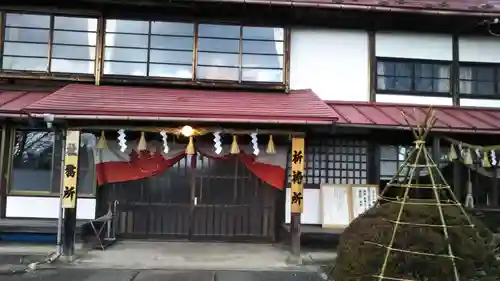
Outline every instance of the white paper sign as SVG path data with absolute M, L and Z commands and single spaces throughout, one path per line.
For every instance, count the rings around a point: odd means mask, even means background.
M 346 227 L 350 222 L 350 217 L 349 198 L 348 194 L 350 186 L 344 185 L 322 185 L 321 190 L 322 210 L 323 218 L 322 225 L 326 227 L 331 226 Z
M 353 207 L 353 219 L 357 217 L 369 209 L 374 206 L 377 200 L 377 188 L 374 186 L 353 186 L 352 189 L 353 194 L 352 198 L 353 202 L 352 201 Z

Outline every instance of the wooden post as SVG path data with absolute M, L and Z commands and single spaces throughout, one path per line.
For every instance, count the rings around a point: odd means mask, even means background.
M 455 159 L 454 161 L 453 159 L 453 192 L 454 192 L 457 199 L 460 203 L 464 203 L 463 189 L 461 172 L 462 172 L 461 163 L 459 159 Z
M 495 165 L 492 170 L 493 176 L 492 181 L 492 185 L 490 202 L 492 207 L 497 208 L 499 204 L 499 194 L 498 190 L 499 186 L 498 174 L 498 169 Z
M 441 161 L 441 155 L 440 142 L 440 138 L 436 136 L 434 136 L 432 140 L 433 140 L 432 145 L 432 156 L 433 160 L 437 166 L 437 169 L 439 169 L 439 165 Z M 437 183 L 440 184 L 442 184 L 442 182 Z
M 74 256 L 75 242 L 77 212 L 76 208 L 77 204 L 77 187 L 78 165 L 80 138 L 80 131 L 67 131 L 66 136 L 66 140 L 64 160 L 64 177 L 61 190 L 63 199 L 62 204 L 62 208 L 64 208 L 63 237 L 63 254 L 67 259 L 72 260 Z
M 291 190 L 290 194 L 291 210 L 291 223 L 290 227 L 291 239 L 291 251 L 293 259 L 296 263 L 300 263 L 301 241 L 300 243 L 301 233 L 300 229 L 301 221 L 301 214 L 303 211 L 303 191 L 305 150 L 304 137 L 292 137 L 291 162 Z

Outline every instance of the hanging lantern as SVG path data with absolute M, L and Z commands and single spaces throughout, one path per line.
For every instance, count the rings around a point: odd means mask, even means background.
M 194 141 L 193 136 L 191 136 L 190 135 L 188 144 L 185 151 L 185 153 L 188 155 L 193 155 L 195 154 Z
M 163 148 L 163 150 L 164 154 L 168 154 L 169 150 L 168 143 L 168 136 L 166 131 L 161 131 L 160 134 L 162 138 Z
M 469 165 L 473 164 L 473 159 L 472 161 L 471 153 L 470 149 L 468 149 L 464 151 L 464 161 L 463 161 L 465 165 Z
M 105 136 L 105 132 L 103 131 L 101 131 L 101 135 L 97 144 L 96 143 L 96 148 L 101 149 L 106 149 L 107 147 L 107 141 Z
M 213 135 L 214 135 L 214 139 L 213 139 L 215 151 L 216 154 L 220 154 L 222 152 L 222 148 L 220 132 L 214 132 Z
M 487 152 L 483 152 L 482 166 L 485 168 L 491 168 L 491 166 L 490 161 L 489 161 Z
M 275 148 L 274 142 L 273 140 L 273 136 L 271 135 L 270 134 L 268 144 L 267 146 L 266 153 L 270 154 L 274 154 L 276 153 Z
M 139 152 L 142 151 L 147 150 L 147 143 L 145 137 L 145 133 L 143 132 L 141 132 L 141 136 L 137 146 L 137 149 L 135 149 Z
M 453 144 L 451 144 L 450 147 L 449 156 L 448 154 L 449 160 L 455 160 L 459 157 L 457 157 L 457 152 L 456 154 L 455 148 Z
M 122 153 L 126 151 L 127 147 L 126 141 L 127 143 L 125 131 L 124 129 L 120 129 L 119 131 L 118 129 L 118 141 L 120 148 L 120 150 Z
M 252 141 L 251 141 L 253 145 L 253 153 L 256 157 L 258 155 L 260 151 L 258 146 L 258 142 L 257 133 L 252 133 L 251 135 Z
M 230 153 L 233 154 L 239 154 L 240 152 L 240 151 L 237 141 L 237 136 L 235 135 L 233 135 L 233 141 L 231 145 L 231 148 Z
M 191 126 L 187 125 L 186 125 L 182 127 L 180 133 L 186 137 L 190 137 L 194 134 L 194 130 Z

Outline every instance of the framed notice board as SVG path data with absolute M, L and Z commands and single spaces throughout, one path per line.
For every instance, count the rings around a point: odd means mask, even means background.
M 321 187 L 321 198 L 322 228 L 342 229 L 347 227 L 351 221 L 364 212 L 375 205 L 378 197 L 379 191 L 378 185 L 352 185 L 330 184 L 323 184 Z

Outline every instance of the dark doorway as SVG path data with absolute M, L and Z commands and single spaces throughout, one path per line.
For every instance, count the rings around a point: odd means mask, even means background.
M 280 191 L 266 184 L 254 175 L 234 156 L 227 159 L 213 159 L 198 154 L 197 156 L 187 156 L 164 173 L 146 179 L 128 182 L 104 185 L 100 193 L 100 212 L 104 212 L 108 204 L 115 200 L 119 200 L 117 226 L 117 234 L 122 237 L 135 238 L 183 239 L 196 240 L 243 241 L 271 241 L 275 240 L 276 224 L 276 204 Z

